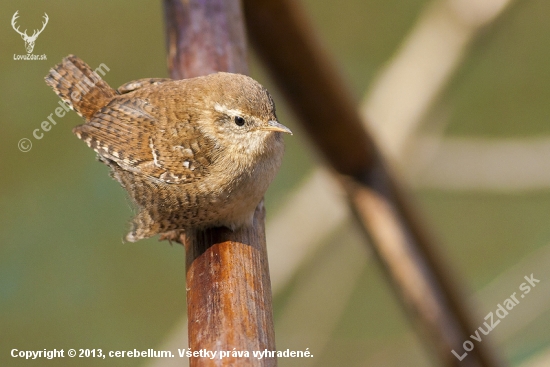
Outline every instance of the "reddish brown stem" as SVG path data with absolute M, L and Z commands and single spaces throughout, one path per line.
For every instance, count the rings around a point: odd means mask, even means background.
M 180 238 L 186 249 L 187 291 L 189 334 L 189 347 L 196 352 L 202 349 L 219 352 L 214 359 L 195 357 L 190 359 L 190 366 L 276 366 L 276 358 L 253 359 L 252 351 L 275 350 L 271 290 L 265 238 L 265 211 L 262 201 L 256 210 L 253 226 L 233 232 L 225 228 L 213 228 L 186 234 Z M 164 0 L 169 68 L 172 78 L 188 78 L 220 71 L 247 73 L 246 42 L 240 0 Z M 249 352 L 249 357 L 232 357 L 232 351 Z M 226 358 L 219 359 L 221 350 L 230 352 Z
M 173 79 L 182 79 L 205 75 L 219 71 L 248 74 L 248 67 L 246 56 L 246 40 L 240 1 L 234 0 L 229 1 L 217 0 L 164 0 L 164 7 L 167 39 L 168 59 L 168 68 Z
M 256 210 L 254 227 L 246 228 L 233 232 L 225 228 L 216 228 L 189 234 L 185 242 L 187 259 L 187 292 L 189 336 L 190 347 L 195 350 L 205 349 L 211 351 L 250 351 L 250 358 L 234 358 L 230 356 L 215 364 L 205 360 L 191 360 L 193 366 L 229 365 L 248 366 L 276 366 L 275 358 L 260 360 L 253 358 L 252 351 L 275 350 L 271 302 L 271 290 L 266 251 L 264 227 L 265 211 L 262 204 Z

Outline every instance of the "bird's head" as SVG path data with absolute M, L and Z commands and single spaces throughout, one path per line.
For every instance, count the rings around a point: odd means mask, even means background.
M 205 90 L 203 102 L 208 111 L 209 118 L 212 122 L 208 128 L 210 134 L 215 134 L 218 140 L 225 146 L 229 146 L 243 153 L 254 154 L 260 154 L 267 150 L 275 143 L 282 144 L 282 133 L 293 134 L 288 128 L 278 122 L 275 110 L 275 105 L 272 98 L 266 89 L 252 78 L 244 75 L 220 72 L 203 77 Z

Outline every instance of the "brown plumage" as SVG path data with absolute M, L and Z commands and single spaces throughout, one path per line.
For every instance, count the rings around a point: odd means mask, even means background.
M 127 83 L 115 91 L 86 64 L 74 55 L 70 55 L 52 69 L 45 79 L 47 84 L 87 122 L 72 129 L 76 136 L 97 152 L 99 159 L 111 168 L 113 177 L 127 190 L 138 211 L 131 230 L 126 239 L 131 242 L 160 233 L 166 236 L 176 231 L 214 226 L 225 226 L 234 229 L 251 223 L 254 210 L 279 168 L 284 150 L 282 133 L 291 131 L 277 122 L 274 103 L 267 90 L 251 78 L 240 74 L 220 73 L 185 80 L 143 79 Z

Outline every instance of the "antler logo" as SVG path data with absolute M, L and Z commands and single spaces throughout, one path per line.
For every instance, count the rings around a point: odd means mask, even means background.
M 49 19 L 47 13 L 43 16 L 45 21 L 44 21 L 41 30 L 34 30 L 33 34 L 30 36 L 27 35 L 26 30 L 23 32 L 19 31 L 19 26 L 16 27 L 16 20 L 19 16 L 17 10 L 12 18 L 11 24 L 13 28 L 17 33 L 21 35 L 25 43 L 25 47 L 28 54 L 32 53 L 35 45 L 35 42 L 37 38 L 47 25 Z

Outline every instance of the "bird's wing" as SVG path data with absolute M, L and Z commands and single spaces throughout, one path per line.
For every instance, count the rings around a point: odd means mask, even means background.
M 172 79 L 166 78 L 143 78 L 145 79 L 140 79 L 128 82 L 120 86 L 116 91 L 120 94 L 125 94 L 136 90 L 141 88 L 153 85 L 157 85 L 165 82 L 172 81 Z
M 183 183 L 193 181 L 207 174 L 212 145 L 206 142 L 200 143 L 199 131 L 187 121 L 177 122 L 170 129 L 165 117 L 160 114 L 157 108 L 150 104 L 147 100 L 134 98 L 130 99 L 116 98 L 94 115 L 90 121 L 73 129 L 78 138 L 84 141 L 101 156 L 116 163 L 122 169 L 147 176 L 153 179 L 169 183 Z

